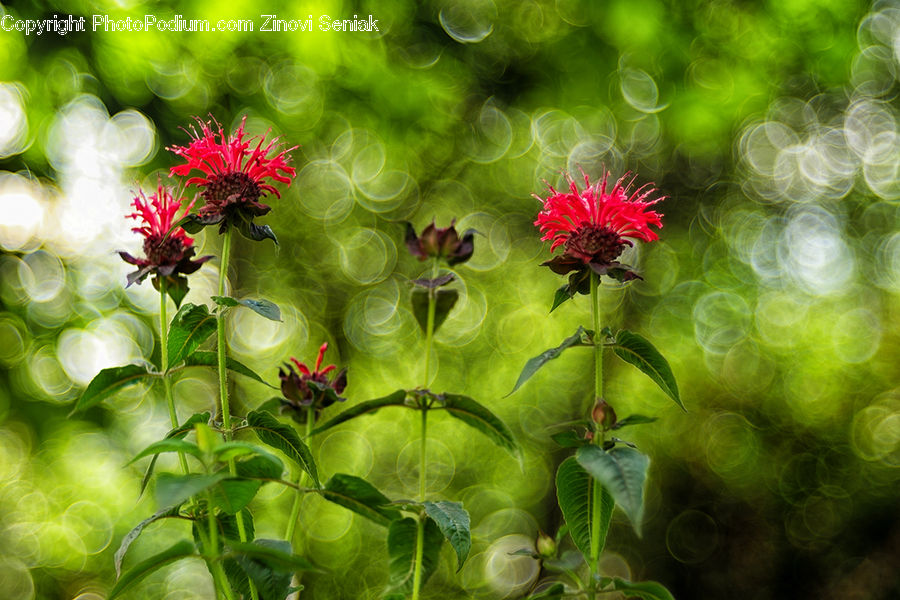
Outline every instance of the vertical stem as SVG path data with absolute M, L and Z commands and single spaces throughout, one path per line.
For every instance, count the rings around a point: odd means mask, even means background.
M 433 287 L 428 292 L 428 309 L 426 329 L 425 350 L 424 383 L 423 387 L 427 388 L 429 383 L 430 357 L 432 351 L 436 306 L 436 291 Z M 413 584 L 412 600 L 418 600 L 422 581 L 422 563 L 424 552 L 424 530 L 426 517 L 423 511 L 419 516 L 417 527 L 416 549 Z M 427 440 L 427 405 L 422 407 L 419 482 L 419 501 L 424 502 L 426 498 Z M 435 261 L 432 271 L 436 275 L 437 267 L 437 261 Z
M 302 490 L 297 489 L 293 503 L 287 528 L 285 538 L 289 542 L 291 542 L 295 531 L 303 495 Z M 307 408 L 306 432 L 305 439 L 309 439 L 314 428 L 315 420 L 315 407 L 311 403 Z M 302 486 L 305 479 L 306 472 L 298 468 L 299 472 L 297 479 L 298 486 Z
M 160 342 L 161 348 L 160 352 L 161 367 L 166 399 L 172 428 L 177 428 L 179 424 L 174 403 L 171 381 L 168 374 L 168 329 L 166 287 L 166 278 L 158 276 L 160 295 Z M 182 469 L 185 474 L 189 474 L 189 469 L 185 454 L 179 451 L 178 453 L 179 459 Z
M 592 575 L 598 573 L 600 549 L 600 528 L 602 517 L 603 489 L 594 478 L 591 479 L 592 489 L 591 542 L 589 598 L 594 600 L 596 584 Z M 590 285 L 591 293 L 592 316 L 594 335 L 595 380 L 594 404 L 603 398 L 603 367 L 602 363 L 603 347 L 600 336 L 599 277 L 596 273 L 592 272 Z M 603 445 L 603 431 L 595 431 L 593 441 L 596 445 Z
M 220 405 L 225 441 L 231 441 L 233 437 L 227 382 L 226 359 L 227 345 L 225 335 L 225 310 L 219 309 L 217 317 L 217 348 L 220 397 Z M 218 286 L 218 295 L 224 296 L 230 258 L 233 229 L 229 226 L 224 233 Z M 247 542 L 247 535 L 242 510 L 235 514 L 240 542 Z M 248 579 L 252 600 L 258 600 L 258 592 L 252 579 Z M 234 459 L 230 458 L 228 462 L 230 475 L 236 475 L 236 467 Z

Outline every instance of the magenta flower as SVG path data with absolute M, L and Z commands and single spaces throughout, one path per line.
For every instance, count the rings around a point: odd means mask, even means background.
M 272 183 L 277 182 L 289 185 L 296 172 L 294 168 L 288 165 L 290 151 L 297 148 L 281 149 L 277 137 L 266 144 L 265 135 L 259 136 L 254 145 L 254 137 L 245 138 L 244 128 L 246 115 L 233 134 L 226 134 L 221 125 L 214 121 L 218 131 L 214 131 L 212 124 L 197 118 L 200 134 L 192 125 L 189 132 L 193 139 L 188 146 L 173 146 L 166 148 L 184 159 L 186 163 L 170 168 L 171 175 L 187 176 L 198 170 L 186 183 L 202 188 L 201 196 L 205 202 L 194 218 L 195 223 L 189 226 L 191 232 L 212 224 L 220 224 L 220 234 L 230 225 L 234 225 L 249 239 L 260 240 L 269 237 L 275 239 L 269 227 L 254 225 L 253 218 L 269 213 L 270 207 L 259 201 L 264 195 L 273 194 L 280 198 L 280 194 Z
M 127 284 L 140 283 L 149 275 L 154 275 L 153 285 L 158 290 L 160 277 L 166 280 L 167 290 L 177 307 L 188 290 L 186 275 L 197 271 L 201 265 L 212 257 L 206 256 L 193 260 L 195 252 L 192 241 L 180 227 L 172 230 L 176 215 L 182 207 L 183 198 L 175 201 L 169 189 L 159 184 L 156 193 L 151 195 L 148 201 L 143 192 L 139 191 L 132 204 L 137 211 L 125 217 L 143 221 L 142 226 L 133 228 L 133 232 L 141 234 L 144 238 L 143 249 L 145 257 L 139 258 L 120 250 L 119 255 L 128 263 L 137 266 L 138 270 L 127 275 Z M 190 211 L 193 202 L 185 208 L 185 212 Z
M 625 183 L 628 173 L 617 181 L 611 190 L 607 190 L 608 171 L 599 183 L 591 184 L 588 175 L 584 175 L 586 189 L 579 191 L 574 180 L 569 176 L 570 193 L 561 193 L 550 187 L 551 195 L 545 200 L 535 196 L 544 203 L 535 223 L 543 234 L 542 241 L 552 240 L 551 251 L 564 245 L 565 252 L 542 264 L 560 275 L 575 271 L 586 275 L 588 268 L 601 275 L 609 275 L 621 281 L 640 277 L 627 266 L 615 261 L 626 247 L 633 244 L 628 238 L 650 242 L 658 239 L 658 235 L 650 229 L 651 225 L 661 229 L 661 214 L 646 209 L 665 198 L 647 199 L 656 191 L 651 184 L 646 184 L 628 195 L 634 178 Z
M 286 371 L 279 368 L 279 375 L 282 393 L 285 399 L 281 404 L 281 412 L 290 412 L 295 420 L 302 423 L 306 420 L 307 407 L 313 406 L 316 412 L 316 416 L 325 408 L 338 401 L 342 402 L 346 399 L 340 396 L 347 384 L 347 378 L 346 369 L 342 369 L 330 381 L 327 375 L 336 369 L 336 365 L 321 366 L 328 344 L 324 342 L 320 347 L 313 371 L 304 363 L 293 357 L 289 360 L 298 368 L 296 372 L 290 363 L 285 363 Z

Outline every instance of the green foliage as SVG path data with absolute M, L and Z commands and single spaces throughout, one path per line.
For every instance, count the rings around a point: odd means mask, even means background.
M 293 428 L 280 422 L 272 414 L 261 411 L 253 411 L 247 415 L 248 425 L 262 442 L 285 453 L 288 457 L 310 475 L 316 487 L 320 486 L 316 464 L 308 447 L 301 439 Z
M 174 366 L 191 354 L 216 331 L 216 317 L 209 312 L 207 305 L 196 305 L 188 303 L 182 306 L 173 318 L 168 332 L 168 364 Z
M 460 420 L 482 433 L 496 444 L 509 452 L 516 458 L 521 458 L 521 453 L 519 447 L 513 435 L 507 426 L 495 415 L 485 407 L 469 397 L 456 394 L 443 394 L 444 403 L 439 408 L 447 411 L 451 416 Z
M 181 559 L 195 555 L 195 547 L 192 542 L 184 540 L 175 544 L 164 551 L 154 555 L 132 567 L 120 576 L 107 597 L 112 600 L 132 587 L 149 575 L 166 565 Z
M 312 431 L 312 435 L 318 434 L 361 415 L 374 413 L 382 408 L 390 406 L 407 406 L 406 401 L 407 394 L 406 390 L 398 390 L 388 395 L 380 398 L 364 401 L 348 408 L 338 415 L 318 426 Z
M 591 529 L 593 517 L 593 486 L 598 485 L 574 457 L 569 457 L 561 463 L 557 471 L 556 480 L 557 499 L 569 532 L 576 546 L 587 560 L 591 555 Z M 614 505 L 613 499 L 604 488 L 602 495 L 599 546 L 603 549 Z
M 201 351 L 197 350 L 185 357 L 183 363 L 184 367 L 201 366 L 218 368 L 218 358 L 216 352 L 208 351 Z M 245 376 L 264 384 L 274 389 L 276 387 L 268 383 L 259 375 L 245 365 L 230 357 L 226 357 L 226 368 L 231 371 Z
M 608 491 L 617 506 L 621 507 L 628 517 L 637 535 L 641 535 L 644 505 L 643 500 L 643 490 L 649 465 L 649 459 L 638 451 L 631 448 L 615 447 L 607 452 L 596 446 L 583 446 L 576 451 L 576 460 L 592 477 Z
M 212 296 L 212 300 L 221 307 L 228 307 L 243 306 L 270 320 L 282 322 L 281 312 L 278 306 L 272 302 L 264 299 L 237 299 L 226 296 Z
M 393 508 L 389 507 L 390 499 L 385 496 L 371 484 L 363 479 L 352 475 L 337 473 L 328 480 L 321 492 L 323 497 L 379 524 L 387 526 L 393 521 L 400 518 L 400 512 Z
M 561 355 L 563 351 L 571 347 L 593 345 L 586 341 L 593 333 L 580 326 L 573 335 L 565 339 L 559 346 L 549 349 L 527 361 L 520 374 L 513 388 L 508 395 L 510 395 L 515 392 L 544 365 L 549 361 L 557 358 Z
M 114 367 L 101 370 L 92 380 L 79 398 L 71 414 L 84 411 L 96 405 L 124 387 L 135 384 L 146 378 L 150 377 L 151 373 L 145 367 L 137 365 L 127 365 L 120 367 Z
M 675 378 L 667 361 L 651 343 L 642 336 L 626 330 L 621 330 L 616 335 L 612 347 L 616 355 L 625 361 L 635 366 L 650 377 L 681 409 L 687 411 L 681 400 Z
M 601 584 L 605 589 L 611 584 L 611 590 L 622 591 L 628 598 L 638 598 L 642 600 L 674 600 L 672 594 L 662 585 L 654 581 L 632 582 L 617 577 L 611 578 L 601 578 Z
M 407 595 L 412 591 L 416 551 L 417 529 L 416 519 L 408 518 L 392 521 L 389 527 L 387 542 L 389 558 L 389 572 L 388 593 Z M 426 583 L 437 567 L 443 535 L 438 525 L 432 519 L 426 519 L 424 533 L 424 550 L 422 560 L 422 586 Z M 394 598 L 393 594 L 386 597 Z
M 459 295 L 457 290 L 441 289 L 427 291 L 421 290 L 413 290 L 412 295 L 412 307 L 415 318 L 423 332 L 427 331 L 429 295 L 431 293 L 435 294 L 435 309 L 433 331 L 436 332 L 446 319 L 458 299 Z
M 457 572 L 461 569 L 471 548 L 470 518 L 461 503 L 447 501 L 431 502 L 425 501 L 424 506 L 427 515 L 437 524 L 445 538 L 457 554 L 458 564 Z

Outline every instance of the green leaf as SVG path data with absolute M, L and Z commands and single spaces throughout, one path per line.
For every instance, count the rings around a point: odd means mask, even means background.
M 349 408 L 313 430 L 310 435 L 315 435 L 363 414 L 373 413 L 382 408 L 389 406 L 406 406 L 405 401 L 407 394 L 406 390 L 398 390 L 385 397 L 364 401 Z
M 635 333 L 625 330 L 620 330 L 616 336 L 615 341 L 612 345 L 615 354 L 625 361 L 635 366 L 649 377 L 680 407 L 686 412 L 686 409 L 681 401 L 676 381 L 667 361 L 647 339 Z
M 175 544 L 166 550 L 155 555 L 141 562 L 122 574 L 110 592 L 108 599 L 112 600 L 155 571 L 168 564 L 187 557 L 195 555 L 195 547 L 192 542 L 184 540 Z
M 272 565 L 258 558 L 244 555 L 237 555 L 224 559 L 223 564 L 227 576 L 234 590 L 243 598 L 248 598 L 252 596 L 249 586 L 249 579 L 254 582 L 259 600 L 284 600 L 290 594 L 293 571 L 282 566 Z M 287 553 L 291 554 L 291 548 L 289 543 L 281 541 L 260 539 L 255 542 L 258 546 L 271 547 L 277 550 L 281 549 Z
M 262 241 L 266 239 L 271 239 L 278 246 L 278 240 L 270 226 L 266 225 L 258 225 L 251 220 L 247 219 L 240 215 L 234 223 L 239 232 L 246 238 L 255 241 Z
M 109 397 L 124 387 L 138 383 L 142 379 L 153 376 L 144 366 L 136 365 L 128 365 L 119 367 L 114 367 L 101 370 L 91 381 L 77 402 L 70 415 L 87 410 Z
M 173 318 L 169 331 L 167 352 L 169 365 L 176 365 L 196 350 L 216 329 L 216 317 L 210 314 L 207 305 L 196 305 L 188 303 L 182 306 Z
M 232 557 L 243 556 L 258 560 L 274 568 L 296 571 L 320 571 L 317 567 L 301 556 L 293 554 L 289 543 L 281 540 L 274 540 L 258 539 L 253 542 L 244 543 L 238 542 L 228 542 L 227 546 L 229 550 L 227 555 Z
M 611 429 L 616 430 L 628 426 L 651 423 L 659 420 L 655 417 L 651 417 L 637 414 L 634 414 L 618 421 Z
M 567 301 L 573 298 L 573 294 L 570 294 L 569 285 L 567 284 L 556 290 L 553 303 L 549 312 L 551 313 L 562 304 Z
M 239 441 L 233 441 L 229 442 L 225 442 L 217 446 L 213 451 L 213 453 L 219 461 L 224 462 L 240 457 L 249 456 L 262 456 L 280 465 L 281 461 L 271 454 L 261 448 L 250 443 Z
M 389 575 L 388 591 L 397 594 L 409 594 L 412 590 L 415 565 L 417 534 L 417 523 L 415 519 L 409 517 L 391 522 L 388 533 Z M 421 573 L 421 582 L 423 586 L 437 568 L 443 536 L 439 527 L 433 520 L 426 518 L 424 528 L 424 538 Z
M 212 300 L 217 304 L 225 307 L 244 306 L 266 318 L 275 321 L 282 321 L 281 312 L 278 306 L 270 301 L 263 299 L 244 299 L 238 300 L 231 297 L 223 296 L 212 296 Z
M 569 430 L 552 434 L 551 437 L 556 443 L 562 447 L 571 448 L 576 448 L 581 446 L 590 444 L 591 442 L 587 440 L 576 432 Z
M 626 597 L 636 597 L 642 600 L 674 600 L 672 594 L 664 586 L 657 582 L 652 581 L 636 582 L 631 582 L 615 576 L 612 581 L 614 590 L 625 592 Z
M 643 489 L 649 464 L 649 458 L 634 449 L 626 447 L 616 447 L 606 452 L 596 446 L 585 446 L 577 450 L 575 457 L 579 464 L 608 491 L 617 505 L 621 507 L 628 517 L 636 533 L 640 538 L 643 514 Z
M 199 423 L 208 423 L 210 416 L 209 412 L 193 414 L 185 423 L 171 430 L 166 434 L 165 438 L 183 439 L 189 432 L 193 430 L 195 425 Z M 158 455 L 154 455 L 152 458 L 142 479 L 140 489 L 140 494 L 143 494 L 154 470 Z
M 525 600 L 560 600 L 565 593 L 565 586 L 561 583 L 557 582 L 538 593 L 527 596 Z
M 187 277 L 181 275 L 173 275 L 166 278 L 166 292 L 177 308 L 180 308 L 182 302 L 189 290 Z M 153 278 L 153 284 L 155 289 L 159 290 L 159 276 Z
M 444 404 L 439 409 L 447 410 L 449 414 L 481 432 L 501 447 L 507 450 L 516 458 L 520 458 L 520 450 L 516 441 L 508 427 L 501 420 L 485 407 L 469 397 L 453 394 L 443 394 Z
M 157 455 L 164 452 L 180 452 L 194 456 L 202 459 L 202 453 L 200 449 L 196 444 L 175 438 L 167 438 L 151 444 L 140 452 L 126 464 L 131 464 L 140 459 L 149 455 Z
M 216 352 L 208 351 L 195 351 L 184 358 L 184 367 L 203 366 L 218 368 L 218 357 Z M 234 359 L 226 357 L 226 368 L 236 373 L 243 375 L 274 389 L 278 388 L 266 382 L 263 378 L 248 367 Z
M 316 486 L 320 488 L 317 469 L 310 450 L 293 428 L 280 422 L 272 414 L 261 411 L 252 411 L 247 417 L 247 422 L 262 442 L 283 452 L 311 476 Z
M 158 504 L 164 506 L 180 504 L 189 498 L 206 490 L 228 477 L 228 473 L 211 475 L 197 474 L 177 475 L 163 473 L 158 476 L 155 492 Z
M 401 515 L 396 509 L 389 507 L 390 500 L 371 484 L 363 479 L 350 475 L 338 473 L 331 477 L 326 483 L 322 492 L 324 498 L 342 506 L 379 524 L 387 526 L 392 521 L 399 519 Z
M 248 459 L 238 461 L 236 464 L 236 472 L 238 476 L 247 478 L 270 479 L 275 480 L 280 479 L 284 471 L 284 466 L 281 460 L 275 456 L 257 449 L 256 455 Z
M 114 563 L 117 577 L 121 576 L 121 567 L 125 556 L 130 546 L 138 537 L 146 526 L 156 521 L 167 518 L 172 518 L 177 516 L 179 511 L 179 506 L 171 507 L 171 506 L 162 509 L 136 525 L 129 533 L 124 536 L 120 545 L 114 556 Z
M 216 486 L 212 489 L 212 496 L 213 504 L 223 512 L 230 515 L 236 514 L 249 504 L 255 496 L 263 483 L 253 480 L 246 480 L 235 478 L 225 478 Z
M 559 346 L 549 349 L 527 361 L 514 386 L 507 396 L 513 394 L 547 362 L 556 358 L 565 350 L 574 346 L 589 346 L 590 344 L 583 341 L 585 334 L 591 334 L 581 326 L 573 335 L 565 339 Z
M 593 516 L 593 487 L 595 483 L 585 469 L 580 466 L 573 456 L 560 463 L 556 477 L 557 499 L 571 537 L 575 544 L 588 562 L 591 555 L 591 532 Z M 602 504 L 600 514 L 600 531 L 599 544 L 601 551 L 605 544 L 614 505 L 612 499 L 604 489 L 601 496 Z
M 458 299 L 458 293 L 456 290 L 444 289 L 432 290 L 435 295 L 435 311 L 433 328 L 433 332 L 437 332 L 442 323 L 444 322 Z M 429 292 L 422 290 L 413 290 L 411 303 L 414 315 L 423 332 L 427 331 L 428 309 L 428 298 Z
M 445 501 L 433 502 L 425 501 L 424 506 L 426 513 L 439 527 L 441 532 L 456 552 L 458 560 L 457 572 L 461 569 L 471 548 L 470 519 L 469 515 L 461 503 Z

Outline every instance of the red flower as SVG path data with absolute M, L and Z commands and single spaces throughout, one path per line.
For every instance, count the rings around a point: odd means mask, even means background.
M 290 411 L 295 420 L 305 423 L 306 415 L 306 408 L 312 405 L 317 413 L 337 401 L 345 401 L 340 395 L 346 387 L 347 383 L 346 369 L 341 369 L 330 382 L 327 375 L 336 369 L 336 365 L 329 365 L 320 370 L 324 355 L 328 347 L 328 343 L 323 343 L 319 350 L 314 370 L 310 370 L 308 366 L 293 357 L 289 360 L 298 368 L 299 374 L 289 363 L 285 363 L 286 371 L 279 368 L 279 376 L 281 380 L 281 389 L 285 399 L 282 403 L 282 412 Z
M 273 236 L 269 228 L 252 224 L 253 217 L 265 215 L 271 208 L 258 200 L 265 194 L 281 195 L 271 182 L 280 182 L 289 185 L 296 172 L 294 168 L 288 165 L 290 151 L 297 148 L 281 149 L 277 137 L 266 144 L 265 135 L 259 136 L 254 146 L 254 137 L 244 138 L 245 116 L 233 134 L 226 134 L 221 125 L 213 120 L 218 131 L 214 131 L 211 123 L 196 118 L 201 134 L 192 125 L 189 132 L 193 139 L 188 146 L 173 146 L 166 148 L 186 160 L 186 164 L 176 165 L 170 169 L 171 175 L 187 176 L 193 171 L 200 171 L 187 181 L 187 185 L 195 185 L 203 189 L 201 195 L 206 201 L 195 218 L 197 230 L 207 225 L 220 223 L 220 233 L 230 224 L 234 224 L 249 238 L 259 240 Z
M 607 191 L 608 171 L 599 182 L 591 185 L 588 175 L 584 175 L 586 189 L 579 191 L 574 180 L 569 176 L 570 193 L 561 193 L 550 187 L 551 195 L 543 201 L 543 208 L 534 223 L 543 234 L 542 241 L 552 240 L 551 251 L 562 245 L 566 248 L 564 253 L 543 264 L 560 274 L 584 270 L 588 267 L 599 274 L 608 274 L 624 280 L 639 277 L 626 266 L 615 262 L 626 246 L 633 245 L 629 238 L 650 242 L 658 239 L 658 235 L 650 229 L 651 225 L 661 229 L 660 214 L 646 209 L 664 198 L 647 200 L 656 190 L 648 183 L 628 195 L 633 179 L 625 183 L 628 173 L 617 181 L 611 190 Z
M 187 281 L 184 276 L 198 270 L 203 263 L 212 258 L 208 255 L 192 261 L 195 251 L 192 241 L 180 227 L 170 232 L 175 221 L 175 216 L 182 207 L 183 198 L 175 201 L 169 189 L 159 184 L 156 193 L 151 195 L 149 201 L 141 190 L 134 199 L 133 206 L 138 211 L 125 217 L 143 221 L 142 226 L 133 228 L 133 232 L 141 234 L 144 238 L 143 249 L 146 258 L 137 258 L 124 251 L 118 253 L 128 263 L 140 268 L 127 276 L 128 286 L 135 282 L 139 284 L 149 275 L 154 273 L 153 285 L 159 290 L 159 277 L 165 278 L 168 292 L 178 306 L 187 291 Z M 193 202 L 186 207 L 185 212 L 190 211 Z

